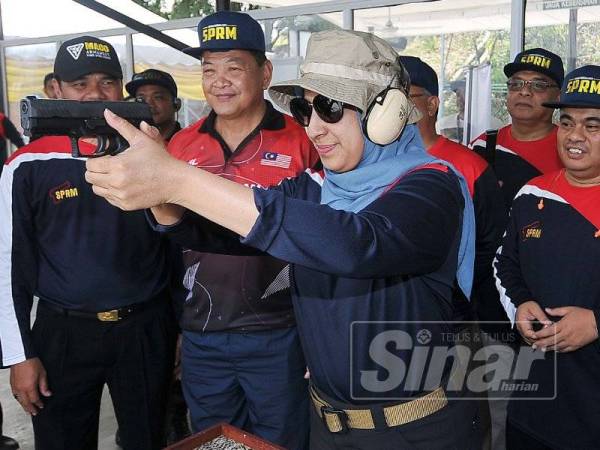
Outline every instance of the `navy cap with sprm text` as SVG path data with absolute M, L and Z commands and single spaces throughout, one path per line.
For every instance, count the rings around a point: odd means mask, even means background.
M 516 55 L 514 61 L 504 66 L 504 72 L 506 76 L 510 78 L 516 73 L 520 71 L 534 71 L 545 75 L 552 79 L 560 86 L 564 79 L 564 70 L 562 58 L 554 53 L 542 48 L 532 48 L 524 51 Z
M 587 65 L 576 69 L 567 74 L 561 89 L 559 100 L 560 101 L 545 103 L 542 105 L 550 108 L 591 108 L 600 109 L 600 66 L 596 65 Z
M 249 50 L 263 52 L 266 50 L 264 33 L 259 23 L 254 19 L 245 13 L 229 11 L 219 11 L 202 19 L 198 25 L 198 31 L 200 47 L 190 47 L 183 50 L 185 53 L 196 56 L 201 56 L 204 51 Z

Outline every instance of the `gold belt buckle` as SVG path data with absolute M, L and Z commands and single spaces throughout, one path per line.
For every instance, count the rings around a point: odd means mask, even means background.
M 111 322 L 120 320 L 119 319 L 119 314 L 118 310 L 114 309 L 109 311 L 100 312 L 96 314 L 98 319 L 98 320 Z

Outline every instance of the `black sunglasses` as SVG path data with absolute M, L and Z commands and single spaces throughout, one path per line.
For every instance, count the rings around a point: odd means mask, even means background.
M 312 103 L 301 97 L 293 98 L 290 102 L 290 111 L 295 120 L 303 127 L 308 127 L 313 109 L 322 120 L 328 123 L 337 123 L 342 119 L 344 108 L 355 108 L 340 101 L 334 100 L 319 94 L 314 97 Z

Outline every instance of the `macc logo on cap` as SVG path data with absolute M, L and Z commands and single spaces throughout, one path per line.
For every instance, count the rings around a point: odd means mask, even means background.
M 88 41 L 76 44 L 66 47 L 66 49 L 73 59 L 78 60 L 81 54 L 83 49 L 85 48 L 87 57 L 95 58 L 111 59 L 110 48 L 106 45 L 101 43 L 95 42 L 86 42 Z
M 78 43 L 80 44 L 77 44 L 66 47 L 66 49 L 71 56 L 76 60 L 78 59 L 84 46 L 84 44 L 82 43 Z
M 537 54 L 526 54 L 521 57 L 520 60 L 521 63 L 531 64 L 540 67 L 544 68 L 549 69 L 551 64 L 551 59 L 545 56 Z
M 202 30 L 202 42 L 207 42 L 213 40 L 237 40 L 237 25 L 217 24 L 205 26 Z
M 593 94 L 600 95 L 600 79 L 588 77 L 577 77 L 569 80 L 566 87 L 565 92 L 566 94 L 575 93 L 580 93 Z

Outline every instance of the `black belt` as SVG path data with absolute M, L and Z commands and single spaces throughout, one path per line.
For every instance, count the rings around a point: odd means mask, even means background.
M 166 301 L 164 295 L 159 295 L 151 300 L 122 307 L 110 310 L 98 312 L 93 312 L 69 309 L 63 308 L 43 300 L 40 300 L 38 307 L 44 308 L 66 317 L 75 317 L 89 319 L 94 319 L 103 322 L 117 322 L 123 320 L 129 316 L 158 305 L 159 301 Z

